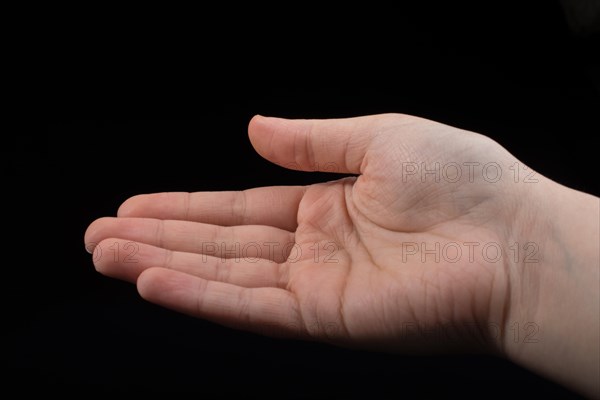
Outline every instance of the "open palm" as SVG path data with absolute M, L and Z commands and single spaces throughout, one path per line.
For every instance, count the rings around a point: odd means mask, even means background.
M 249 131 L 252 144 L 264 158 L 288 168 L 350 173 L 358 176 L 305 187 L 267 187 L 238 192 L 169 193 L 136 196 L 123 203 L 116 218 L 102 218 L 91 224 L 86 233 L 86 245 L 105 250 L 95 256 L 95 266 L 103 274 L 135 282 L 142 296 L 157 304 L 229 326 L 267 334 L 324 340 L 346 345 L 405 349 L 423 341 L 447 344 L 447 340 L 486 339 L 490 326 L 501 329 L 510 272 L 523 257 L 513 251 L 523 250 L 523 243 L 519 243 L 522 194 L 515 195 L 514 168 L 516 160 L 500 146 L 484 136 L 414 117 L 403 115 L 382 115 L 339 120 L 301 121 L 256 117 L 251 121 Z M 121 249 L 119 257 L 106 248 Z

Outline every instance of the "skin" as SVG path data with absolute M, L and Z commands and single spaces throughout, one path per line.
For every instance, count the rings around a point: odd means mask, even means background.
M 91 223 L 84 237 L 88 251 L 95 250 L 95 269 L 106 275 L 134 282 L 143 298 L 171 309 L 231 327 L 269 335 L 325 341 L 338 345 L 398 352 L 481 351 L 502 355 L 587 395 L 599 396 L 599 231 L 599 198 L 564 187 L 530 170 L 497 143 L 484 136 L 413 116 L 389 114 L 337 120 L 288 120 L 255 116 L 249 124 L 249 137 L 256 151 L 267 160 L 288 168 L 354 174 L 340 180 L 303 187 L 267 187 L 235 192 L 164 193 L 135 196 L 121 205 L 116 218 L 102 218 Z M 133 257 L 112 257 L 105 250 L 115 244 Z M 439 174 L 431 173 L 439 162 Z

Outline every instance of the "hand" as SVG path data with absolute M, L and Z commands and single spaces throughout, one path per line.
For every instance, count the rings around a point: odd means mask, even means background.
M 273 335 L 323 340 L 343 345 L 405 351 L 430 351 L 451 346 L 498 351 L 518 359 L 528 352 L 521 340 L 513 344 L 515 322 L 522 335 L 543 333 L 548 295 L 540 280 L 540 269 L 554 259 L 557 240 L 548 237 L 548 216 L 555 211 L 547 193 L 562 193 L 556 184 L 526 168 L 498 144 L 484 136 L 415 117 L 403 115 L 384 115 L 349 119 L 300 121 L 255 117 L 249 125 L 250 140 L 257 151 L 268 160 L 288 168 L 349 173 L 359 176 L 303 187 L 267 187 L 238 192 L 165 193 L 132 197 L 120 207 L 117 218 L 101 218 L 90 225 L 84 238 L 88 247 L 134 246 L 136 264 L 106 256 L 96 256 L 95 265 L 100 273 L 135 282 L 143 298 L 172 309 L 228 326 Z
M 112 257 L 100 257 L 95 264 L 101 273 L 136 282 L 143 297 L 173 309 L 238 328 L 264 331 L 265 324 L 283 334 L 367 345 L 378 344 L 405 346 L 405 329 L 474 325 L 486 328 L 488 320 L 503 321 L 512 259 L 489 263 L 482 257 L 481 244 L 491 242 L 490 257 L 497 244 L 505 253 L 519 231 L 523 200 L 507 182 L 486 182 L 481 169 L 464 172 L 459 182 L 453 183 L 458 170 L 447 169 L 445 179 L 416 170 L 434 169 L 435 165 L 499 162 L 506 172 L 516 160 L 490 139 L 433 122 L 407 116 L 386 115 L 345 120 L 315 121 L 294 121 L 257 117 L 249 125 L 251 142 L 260 154 L 278 164 L 303 170 L 323 169 L 356 174 L 360 176 L 306 187 L 274 187 L 223 193 L 173 193 L 137 196 L 122 204 L 117 218 L 103 218 L 90 225 L 85 242 L 105 242 L 104 250 L 116 240 L 140 243 L 134 265 L 122 259 L 115 263 Z M 471 246 L 472 256 L 464 243 L 481 243 Z

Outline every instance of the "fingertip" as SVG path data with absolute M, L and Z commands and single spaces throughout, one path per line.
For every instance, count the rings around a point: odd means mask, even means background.
M 253 136 L 263 130 L 268 123 L 268 118 L 264 116 L 257 114 L 250 120 L 248 127 L 248 133 L 250 137 L 251 141 L 253 137 Z
M 138 276 L 144 269 L 147 262 L 144 256 L 138 257 L 139 245 L 137 243 L 116 238 L 108 238 L 103 240 L 97 245 L 92 259 L 95 271 L 105 276 L 126 281 L 131 283 L 135 283 Z M 112 251 L 116 249 L 123 249 L 126 251 L 133 249 L 133 251 L 119 258 L 119 251 Z
M 250 135 L 262 132 L 266 130 L 272 129 L 272 125 L 286 120 L 283 118 L 274 117 L 259 115 L 261 114 L 255 114 L 249 122 L 249 126 L 248 130 Z
M 248 136 L 251 143 L 253 147 L 257 153 L 264 157 L 265 156 L 264 151 L 265 145 L 268 141 L 265 137 L 265 133 L 268 128 L 268 121 L 266 117 L 256 114 L 250 121 L 248 127 Z
M 197 304 L 196 295 L 199 286 L 199 282 L 207 282 L 202 279 L 185 273 L 159 267 L 154 267 L 146 270 L 141 273 L 137 279 L 136 284 L 138 292 L 143 299 L 161 306 L 191 315 L 195 315 L 195 308 Z
M 254 124 L 262 122 L 265 118 L 265 117 L 259 114 L 255 114 L 251 119 L 249 123 L 249 126 L 253 126 Z
M 93 254 L 95 249 L 95 244 L 91 243 L 87 243 L 84 239 L 84 247 L 87 253 L 89 254 Z
M 103 217 L 97 219 L 90 224 L 86 230 L 84 234 L 84 243 L 85 249 L 88 253 L 93 254 L 99 242 L 99 237 L 102 232 L 103 227 L 106 222 L 111 218 L 107 217 Z
M 277 164 L 286 163 L 292 155 L 290 152 L 290 142 L 294 138 L 289 135 L 280 135 L 289 131 L 288 124 L 291 121 L 281 118 L 271 117 L 267 117 L 259 115 L 255 115 L 251 120 L 248 127 L 248 133 L 250 141 L 255 150 L 259 155 L 268 160 Z
M 281 118 L 272 117 L 259 114 L 255 114 L 250 121 L 250 125 L 252 125 L 254 123 L 268 123 L 269 120 L 274 120 L 279 119 Z
M 152 301 L 156 299 L 156 294 L 158 291 L 157 287 L 158 287 L 162 279 L 164 272 L 161 268 L 155 267 L 144 270 L 141 272 L 136 281 L 136 286 L 139 294 L 144 300 Z
M 139 294 L 146 299 L 154 302 L 172 297 L 173 293 L 179 293 L 187 289 L 191 280 L 200 278 L 193 277 L 185 273 L 161 267 L 151 267 L 141 272 L 138 276 L 136 282 Z
M 135 216 L 136 212 L 139 207 L 140 201 L 144 195 L 136 195 L 129 198 L 123 202 L 120 206 L 117 211 L 117 217 L 130 217 Z

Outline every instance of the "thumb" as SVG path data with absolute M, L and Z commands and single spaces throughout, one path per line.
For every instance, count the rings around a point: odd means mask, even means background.
M 263 157 L 272 162 L 287 168 L 295 170 L 361 174 L 361 166 L 372 138 L 377 130 L 378 116 L 338 119 L 316 120 L 293 120 L 260 116 L 256 115 L 249 123 L 249 138 L 256 151 Z

